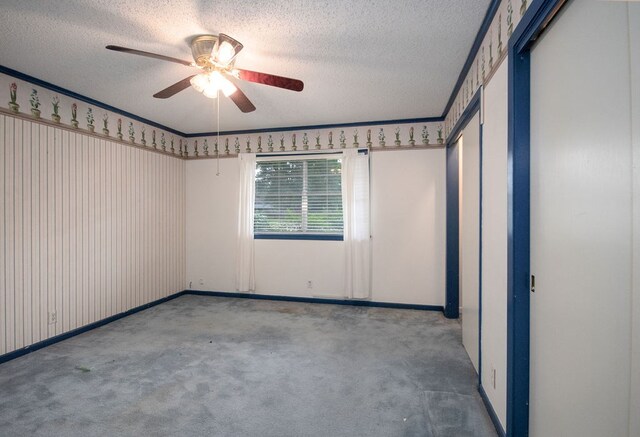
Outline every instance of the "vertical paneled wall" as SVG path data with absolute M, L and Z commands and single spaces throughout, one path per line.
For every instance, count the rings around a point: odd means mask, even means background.
M 185 185 L 185 164 L 182 160 L 133 147 L 111 140 L 6 115 L 0 115 L 0 355 L 46 339 L 180 291 L 185 283 L 184 199 Z

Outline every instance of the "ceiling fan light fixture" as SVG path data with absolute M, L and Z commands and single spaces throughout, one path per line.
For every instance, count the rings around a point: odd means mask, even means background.
M 202 92 L 208 87 L 209 83 L 208 79 L 206 74 L 197 74 L 190 79 L 190 82 L 192 86 L 196 91 L 201 92 Z
M 232 38 L 227 35 L 221 33 L 218 37 L 218 43 L 217 52 L 213 54 L 215 61 L 223 65 L 227 65 L 235 58 L 238 53 L 242 50 L 243 46 L 240 42 Z
M 217 55 L 217 59 L 220 63 L 225 64 L 229 63 L 235 55 L 235 51 L 232 45 L 226 41 L 224 41 L 220 44 Z
M 191 43 L 191 48 L 193 57 L 197 65 L 202 66 L 207 65 L 209 59 L 217 53 L 219 40 L 217 36 L 213 35 L 201 35 L 194 38 Z
M 237 88 L 236 86 L 217 71 L 214 71 L 209 73 L 202 73 L 191 78 L 190 82 L 194 89 L 209 98 L 216 98 L 219 90 L 227 97 L 236 92 Z

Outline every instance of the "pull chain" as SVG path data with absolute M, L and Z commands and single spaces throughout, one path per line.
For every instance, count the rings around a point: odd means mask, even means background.
M 220 142 L 219 115 L 219 111 L 220 91 L 218 88 L 217 92 L 216 101 L 217 111 L 216 109 L 217 123 L 217 137 L 216 144 L 218 145 L 217 149 L 217 169 L 216 176 L 220 176 L 220 163 L 219 159 L 220 153 Z

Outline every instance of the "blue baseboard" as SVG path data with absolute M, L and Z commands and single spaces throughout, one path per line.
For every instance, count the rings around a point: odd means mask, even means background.
M 401 309 L 407 309 L 427 311 L 433 311 L 444 312 L 443 306 L 433 305 L 424 305 L 382 302 L 362 300 L 333 299 L 285 296 L 275 295 L 268 295 L 244 293 L 211 291 L 186 290 L 182 293 L 192 295 L 221 297 L 254 299 L 261 300 L 284 301 L 310 303 L 342 305 L 369 307 L 377 307 Z
M 184 290 L 174 294 L 92 323 L 14 351 L 8 353 L 0 356 L 0 364 L 22 356 L 59 342 L 105 325 L 125 317 L 185 295 L 192 295 L 256 299 L 262 300 L 285 301 L 356 306 L 393 308 L 443 312 L 443 306 L 427 305 L 420 305 L 352 300 L 329 299 L 266 295 L 260 295 L 244 293 L 235 293 L 208 291 Z
M 478 386 L 478 391 L 486 408 L 494 426 L 497 432 L 500 437 L 506 437 L 506 434 L 494 409 L 482 385 L 480 383 Z
M 126 311 L 86 325 L 73 330 L 47 339 L 20 349 L 8 353 L 0 356 L 0 364 L 14 359 L 75 336 L 100 327 L 125 317 L 166 302 L 183 295 L 186 291 L 181 291 L 171 295 Z

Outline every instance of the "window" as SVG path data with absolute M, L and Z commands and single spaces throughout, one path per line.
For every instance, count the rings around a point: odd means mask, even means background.
M 256 166 L 255 189 L 254 231 L 256 238 L 314 238 L 341 239 L 343 234 L 342 186 L 341 175 L 341 160 L 333 155 L 328 157 L 310 159 L 306 158 L 268 159 L 258 161 Z

